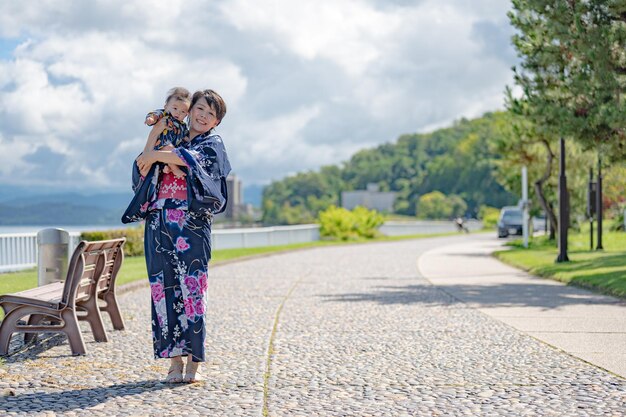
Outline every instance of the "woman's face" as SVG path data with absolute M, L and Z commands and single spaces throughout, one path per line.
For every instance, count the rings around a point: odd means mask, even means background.
M 216 111 L 208 103 L 204 97 L 201 97 L 189 111 L 190 123 L 190 129 L 199 134 L 205 133 L 209 131 L 217 125 L 218 121 L 216 117 Z

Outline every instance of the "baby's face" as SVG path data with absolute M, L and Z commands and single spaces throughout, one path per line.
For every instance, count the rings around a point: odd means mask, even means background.
M 188 113 L 189 109 L 189 103 L 179 100 L 175 99 L 171 99 L 165 106 L 164 110 L 171 114 L 175 118 L 179 121 L 183 122 Z

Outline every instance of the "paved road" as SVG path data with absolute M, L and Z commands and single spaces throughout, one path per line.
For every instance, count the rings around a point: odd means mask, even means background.
M 499 415 L 622 415 L 626 407 L 626 381 L 540 342 L 472 308 L 433 285 L 419 275 L 416 262 L 420 254 L 435 247 L 459 243 L 471 236 L 321 248 L 214 267 L 211 271 L 211 284 L 206 373 L 209 382 L 174 387 L 160 383 L 168 364 L 151 359 L 148 312 L 149 294 L 145 288 L 121 296 L 128 331 L 111 333 L 111 342 L 101 345 L 88 338 L 88 355 L 72 358 L 65 344 L 12 356 L 0 370 L 0 389 L 12 389 L 16 396 L 0 398 L 0 415 L 137 416 L 149 415 L 224 416 L 328 416 Z

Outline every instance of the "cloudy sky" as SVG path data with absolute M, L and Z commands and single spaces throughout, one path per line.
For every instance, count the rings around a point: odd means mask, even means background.
M 28 0 L 1 0 L 0 13 L 0 184 L 65 188 L 83 183 L 95 190 L 128 189 L 131 162 L 143 147 L 149 129 L 143 123 L 146 112 L 162 106 L 167 89 L 180 84 L 191 90 L 213 88 L 227 100 L 228 112 L 218 130 L 227 146 L 234 171 L 247 184 L 264 184 L 289 174 L 348 159 L 356 150 L 395 140 L 401 133 L 429 131 L 463 117 L 474 117 L 502 107 L 504 86 L 512 81 L 510 68 L 516 57 L 508 42 L 511 32 L 506 15 L 510 3 L 505 0 L 176 0 L 146 2 L 137 0 Z

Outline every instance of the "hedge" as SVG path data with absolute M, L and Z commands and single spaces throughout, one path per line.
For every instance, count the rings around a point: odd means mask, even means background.
M 138 227 L 100 231 L 81 232 L 81 239 L 89 241 L 115 239 L 113 238 L 126 237 L 127 240 L 124 246 L 124 254 L 127 256 L 144 256 L 144 244 L 143 240 L 144 236 L 144 226 L 142 225 Z

